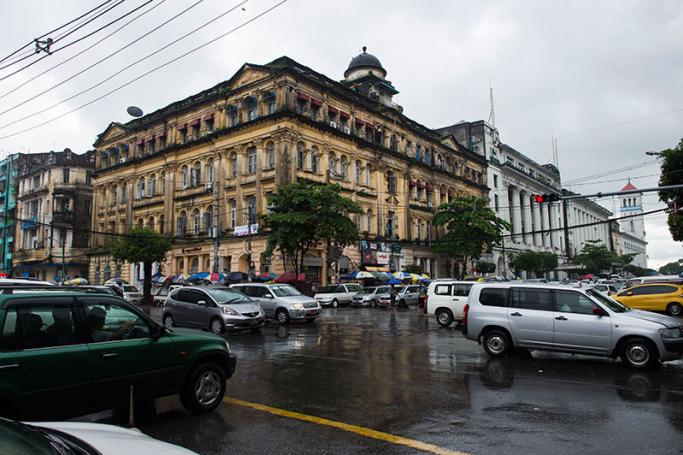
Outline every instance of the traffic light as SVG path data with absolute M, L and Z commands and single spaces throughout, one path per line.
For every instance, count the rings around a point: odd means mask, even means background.
M 555 202 L 559 201 L 560 199 L 559 195 L 554 193 L 549 193 L 551 194 L 537 194 L 533 195 L 533 198 L 536 203 Z

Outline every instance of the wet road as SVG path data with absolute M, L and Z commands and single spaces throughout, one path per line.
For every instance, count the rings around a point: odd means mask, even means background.
M 612 360 L 548 353 L 533 353 L 532 358 L 489 359 L 476 343 L 466 340 L 456 329 L 445 329 L 415 310 L 399 311 L 372 309 L 325 309 L 315 324 L 266 325 L 260 334 L 231 334 L 226 336 L 238 358 L 237 373 L 228 383 L 227 397 L 363 427 L 434 445 L 438 448 L 477 454 L 523 453 L 527 454 L 628 453 L 683 454 L 683 361 L 672 363 L 653 371 L 635 372 Z M 303 421 L 238 404 L 225 402 L 213 413 L 196 416 L 186 414 L 174 397 L 157 401 L 157 415 L 137 421 L 141 430 L 157 438 L 185 446 L 201 454 L 320 454 L 429 453 L 315 422 Z

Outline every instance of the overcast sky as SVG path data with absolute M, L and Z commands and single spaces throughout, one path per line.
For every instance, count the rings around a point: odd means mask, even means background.
M 643 152 L 673 147 L 683 135 L 683 9 L 680 1 L 621 0 L 596 2 L 582 1 L 343 1 L 289 0 L 277 9 L 211 45 L 136 82 L 110 96 L 38 129 L 0 140 L 0 154 L 69 148 L 80 153 L 91 148 L 97 134 L 112 121 L 127 121 L 126 107 L 135 103 L 147 113 L 229 78 L 245 62 L 264 64 L 284 54 L 334 79 L 341 79 L 350 60 L 364 46 L 380 59 L 399 94 L 396 98 L 406 115 L 434 129 L 460 121 L 489 118 L 489 78 L 494 88 L 496 121 L 502 140 L 541 163 L 552 161 L 551 137 L 558 138 L 559 161 L 563 182 L 603 173 L 588 185 L 569 186 L 572 190 L 583 194 L 621 189 L 628 176 L 640 188 L 657 186 L 659 166 Z M 61 115 L 244 22 L 274 4 L 277 0 L 252 0 L 202 30 L 113 78 L 103 85 L 39 115 L 8 126 L 10 122 L 42 110 L 94 84 L 239 3 L 225 0 L 204 0 L 187 13 L 108 60 L 42 96 L 0 116 L 0 138 Z M 111 27 L 0 82 L 0 112 L 60 82 L 139 37 L 198 0 L 153 0 L 138 12 L 160 5 L 90 50 L 9 95 L 1 96 L 35 75 L 86 48 L 137 15 L 131 15 Z M 89 10 L 102 1 L 62 0 L 29 2 L 5 2 L 0 20 L 3 56 L 43 34 Z M 681 244 L 672 241 L 663 214 L 646 217 L 649 265 L 656 268 L 683 256 Z M 92 25 L 91 30 L 143 4 L 148 0 L 127 0 Z M 644 197 L 645 211 L 661 207 L 653 193 Z M 0 71 L 0 78 L 21 66 L 15 65 Z M 601 199 L 603 206 L 614 210 L 612 199 Z M 79 32 L 54 45 L 55 49 L 77 36 Z M 633 170 L 613 172 L 632 165 Z

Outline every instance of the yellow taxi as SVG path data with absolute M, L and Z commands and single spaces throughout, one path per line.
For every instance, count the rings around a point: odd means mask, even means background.
M 653 284 L 647 284 L 637 285 L 621 291 L 617 294 L 611 296 L 616 300 L 632 308 L 637 309 L 651 311 L 664 311 L 672 316 L 683 316 L 683 285 L 672 283 L 655 283 Z

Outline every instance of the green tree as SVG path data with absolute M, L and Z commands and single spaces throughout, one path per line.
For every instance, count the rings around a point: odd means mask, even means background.
M 403 270 L 408 273 L 422 274 L 423 272 L 422 268 L 420 265 L 416 264 L 410 264 L 405 266 L 404 266 Z
M 285 256 L 292 259 L 297 277 L 303 270 L 304 256 L 322 240 L 330 240 L 335 242 L 337 246 L 344 247 L 358 240 L 359 235 L 356 225 L 348 216 L 363 213 L 359 204 L 341 194 L 341 185 L 320 185 L 297 181 L 282 187 L 269 196 L 268 201 L 272 208 L 271 212 L 261 217 L 264 226 L 269 232 L 265 255 L 270 257 L 276 248 Z
M 628 264 L 623 267 L 624 271 L 625 271 L 635 276 L 649 276 L 658 275 L 657 271 L 653 270 L 654 269 L 640 267 L 632 264 Z
M 494 273 L 496 270 L 496 264 L 492 262 L 483 261 L 479 261 L 477 265 L 479 272 L 483 274 Z
M 454 198 L 450 203 L 440 205 L 434 218 L 435 226 L 446 226 L 446 233 L 442 239 L 436 243 L 436 249 L 439 253 L 450 256 L 462 256 L 465 264 L 471 259 L 478 259 L 484 249 L 488 250 L 500 241 L 503 230 L 511 230 L 511 224 L 496 216 L 495 212 L 489 208 L 487 199 L 474 196 L 462 196 Z M 466 272 L 464 267 L 460 273 L 462 278 Z
M 515 275 L 519 276 L 521 271 L 532 272 L 537 277 L 545 276 L 546 273 L 555 270 L 558 265 L 558 257 L 553 253 L 545 252 L 524 251 L 516 254 L 513 254 L 510 260 L 510 267 L 515 271 Z
M 659 186 L 683 184 L 683 173 L 680 172 L 683 167 L 683 139 L 681 139 L 677 145 L 673 148 L 660 151 L 657 155 L 662 159 L 661 168 L 661 174 L 659 182 Z M 672 237 L 676 241 L 683 241 L 683 189 L 675 189 L 671 190 L 664 190 L 659 192 L 660 200 L 666 203 L 673 209 L 669 215 L 667 220 Z
M 584 266 L 585 272 L 595 274 L 605 271 L 612 271 L 614 267 L 623 268 L 632 262 L 636 254 L 629 254 L 620 256 L 614 253 L 598 240 L 593 240 L 586 243 L 579 254 L 574 258 L 573 262 Z
M 132 229 L 123 236 L 110 238 L 106 244 L 105 249 L 114 259 L 126 261 L 132 263 L 142 263 L 144 276 L 143 287 L 143 302 L 151 303 L 151 288 L 152 266 L 154 262 L 162 262 L 165 258 L 166 254 L 171 248 L 171 241 L 152 229 L 141 227 L 137 227 Z
M 679 261 L 675 262 L 668 263 L 663 266 L 659 267 L 659 273 L 666 275 L 678 275 L 683 273 L 683 265 Z

